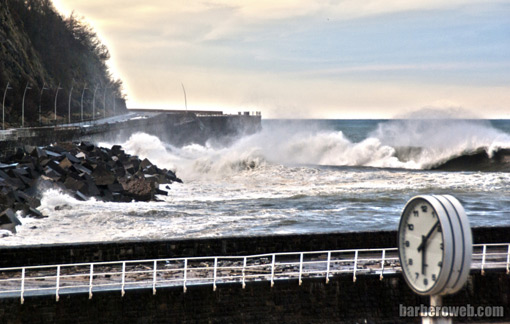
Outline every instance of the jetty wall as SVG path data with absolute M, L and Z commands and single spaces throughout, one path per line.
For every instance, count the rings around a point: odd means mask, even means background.
M 99 120 L 91 124 L 76 124 L 52 127 L 40 127 L 11 129 L 0 131 L 0 158 L 8 155 L 19 145 L 41 146 L 59 142 L 86 140 L 94 142 L 107 141 L 118 143 L 124 141 L 134 133 L 143 132 L 159 137 L 162 141 L 179 146 L 194 143 L 203 144 L 209 140 L 225 141 L 232 140 L 245 135 L 252 134 L 261 129 L 261 115 L 198 115 L 189 111 L 182 113 L 163 113 L 134 116 L 130 119 L 115 121 Z

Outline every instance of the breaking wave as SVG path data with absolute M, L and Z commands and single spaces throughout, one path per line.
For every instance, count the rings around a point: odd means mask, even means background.
M 499 171 L 510 171 L 510 135 L 493 127 L 490 122 L 481 120 L 433 119 L 393 120 L 379 123 L 374 131 L 367 134 L 363 140 L 356 142 L 352 141 L 341 131 L 318 129 L 303 129 L 294 125 L 265 126 L 264 130 L 254 135 L 242 138 L 229 147 L 216 147 L 209 144 L 203 145 L 194 144 L 178 148 L 162 142 L 157 137 L 141 133 L 135 134 L 123 145 L 128 153 L 146 157 L 160 166 L 175 170 L 180 176 L 187 178 L 223 176 L 246 171 L 257 171 L 271 165 L 284 165 L 291 166 L 304 165 L 369 167 L 380 168 L 466 170 Z

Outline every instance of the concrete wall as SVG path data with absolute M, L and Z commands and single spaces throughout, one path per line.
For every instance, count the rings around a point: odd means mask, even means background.
M 25 145 L 43 146 L 56 142 L 88 140 L 95 142 L 100 141 L 123 142 L 131 135 L 137 132 L 145 132 L 158 137 L 164 141 L 178 146 L 191 143 L 204 144 L 208 139 L 224 140 L 228 138 L 236 138 L 240 135 L 251 134 L 261 129 L 261 116 L 228 115 L 216 116 L 200 116 L 190 113 L 177 114 L 173 113 L 168 113 L 149 117 L 118 122 L 93 125 L 86 127 L 75 126 L 65 127 L 45 127 L 18 129 L 13 129 L 0 132 L 0 158 L 7 156 L 16 146 Z
M 406 306 L 415 306 L 428 303 L 428 299 L 413 295 L 400 274 L 388 275 L 381 281 L 377 275 L 359 275 L 353 284 L 352 275 L 334 277 L 328 285 L 321 279 L 304 279 L 301 287 L 296 281 L 276 281 L 273 288 L 266 282 L 247 283 L 246 289 L 242 289 L 240 284 L 220 284 L 215 292 L 211 285 L 189 286 L 187 293 L 183 293 L 182 287 L 159 289 L 154 297 L 151 289 L 127 291 L 123 298 L 119 291 L 95 293 L 92 299 L 88 300 L 88 294 L 62 295 L 58 303 L 53 296 L 26 297 L 24 306 L 20 304 L 19 298 L 0 298 L 0 323 L 414 323 L 418 323 L 420 319 L 399 317 L 399 304 Z M 117 242 L 0 248 L 0 267 L 20 265 L 172 257 L 180 256 L 221 255 L 238 255 L 275 252 L 378 247 L 396 247 L 396 232 L 392 231 L 361 233 L 343 233 L 179 240 Z M 487 271 L 484 277 L 479 271 L 472 271 L 466 287 L 456 294 L 445 298 L 445 305 L 503 306 L 505 318 L 457 318 L 456 323 L 466 322 L 510 321 L 510 276 L 503 271 Z M 494 228 L 474 228 L 474 243 L 508 242 L 510 227 Z
M 355 284 L 350 276 L 342 276 L 334 278 L 327 284 L 321 279 L 305 279 L 300 287 L 296 281 L 279 281 L 271 288 L 269 282 L 248 283 L 244 291 L 239 284 L 220 284 L 214 292 L 210 286 L 190 286 L 185 294 L 180 287 L 159 289 L 154 297 L 151 289 L 137 290 L 128 290 L 123 298 L 118 291 L 95 293 L 90 301 L 87 294 L 61 295 L 59 303 L 52 296 L 26 297 L 24 305 L 20 304 L 19 298 L 0 299 L 0 323 L 195 323 L 373 323 L 420 323 L 418 318 L 399 317 L 399 305 L 409 306 L 428 305 L 428 299 L 412 293 L 400 275 L 387 276 L 381 281 L 378 276 L 359 276 Z M 502 318 L 456 318 L 455 323 L 482 321 L 486 322 L 510 321 L 510 277 L 502 272 L 483 275 L 478 273 L 472 274 L 466 287 L 454 296 L 449 296 L 444 299 L 444 304 L 451 306 L 503 306 L 506 317 Z
M 360 248 L 397 247 L 397 233 L 393 231 L 378 231 L 376 232 L 360 232 L 317 234 L 285 235 L 242 237 L 162 240 L 105 242 L 50 245 L 11 247 L 0 247 L 0 267 L 6 267 L 51 264 L 128 260 L 160 258 L 207 256 L 244 255 L 283 252 L 309 251 Z M 498 227 L 496 228 L 473 228 L 474 243 L 498 243 L 510 241 L 510 227 Z

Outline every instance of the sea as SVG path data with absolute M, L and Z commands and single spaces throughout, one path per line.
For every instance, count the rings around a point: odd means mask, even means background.
M 107 147 L 120 143 L 127 153 L 148 159 L 160 167 L 174 170 L 184 183 L 170 183 L 168 196 L 158 196 L 159 201 L 121 203 L 105 202 L 93 199 L 80 201 L 63 192 L 52 190 L 41 192 L 41 212 L 49 217 L 43 219 L 21 218 L 22 225 L 17 227 L 17 233 L 0 239 L 0 245 L 22 245 L 106 241 L 276 235 L 311 233 L 354 232 L 385 230 L 396 230 L 402 210 L 409 199 L 416 195 L 435 194 L 452 194 L 463 204 L 472 227 L 510 225 L 510 179 L 509 164 L 503 165 L 495 159 L 497 153 L 510 148 L 510 120 L 448 119 L 427 118 L 423 119 L 362 120 L 287 120 L 263 119 L 261 132 L 224 143 L 212 140 L 204 145 L 194 144 L 177 147 L 145 133 L 137 133 L 126 139 L 98 144 Z M 468 159 L 475 154 L 489 159 L 483 163 L 476 159 Z M 443 164 L 461 159 L 453 167 L 442 169 Z

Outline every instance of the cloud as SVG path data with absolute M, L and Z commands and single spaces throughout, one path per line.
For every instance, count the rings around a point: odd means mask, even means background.
M 202 1 L 168 0 L 54 0 L 56 6 L 67 15 L 74 9 L 93 25 L 112 52 L 112 66 L 117 76 L 123 79 L 131 106 L 182 106 L 181 81 L 186 85 L 191 106 L 233 109 L 244 106 L 263 110 L 267 116 L 296 116 L 298 110 L 302 116 L 327 117 L 345 115 L 390 116 L 409 107 L 414 109 L 440 102 L 450 102 L 472 109 L 482 106 L 495 113 L 500 113 L 510 106 L 510 99 L 501 88 L 510 82 L 510 61 L 507 54 L 510 50 L 510 7 L 504 1 L 460 0 L 445 1 L 433 0 L 395 0 L 379 1 L 340 0 L 296 1 L 284 0 L 208 0 Z

